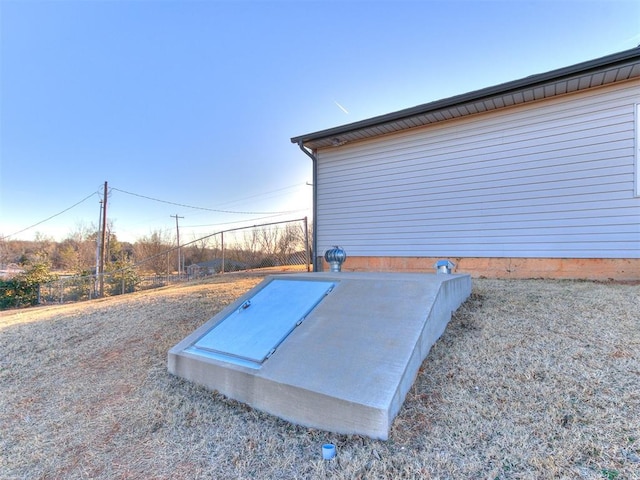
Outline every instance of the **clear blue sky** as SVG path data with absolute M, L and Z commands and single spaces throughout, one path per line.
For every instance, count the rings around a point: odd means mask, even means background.
M 154 230 L 175 229 L 174 213 L 181 216 L 181 238 L 188 240 L 235 226 L 311 216 L 311 160 L 289 141 L 290 137 L 348 123 L 581 62 L 640 45 L 640 1 L 607 0 L 603 1 L 351 1 L 128 1 L 0 0 L 0 235 L 15 239 L 33 239 L 36 232 L 61 240 L 81 224 L 97 223 L 102 185 L 107 180 L 111 189 L 108 216 L 119 239 L 131 241 Z M 87 200 L 48 221 L 18 234 L 11 235 L 62 211 L 89 196 Z M 205 209 L 195 209 L 146 199 L 142 196 Z

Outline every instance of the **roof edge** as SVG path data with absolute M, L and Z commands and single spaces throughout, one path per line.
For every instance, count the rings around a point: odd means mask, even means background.
M 343 125 L 290 138 L 291 142 L 297 144 L 309 142 L 346 133 L 352 131 L 376 126 L 436 110 L 447 108 L 460 104 L 480 100 L 500 94 L 505 94 L 525 88 L 529 88 L 553 80 L 557 80 L 604 67 L 611 66 L 636 58 L 640 59 L 640 45 L 634 48 L 595 59 L 564 67 L 539 74 L 535 74 L 519 79 L 430 102 L 405 109 Z

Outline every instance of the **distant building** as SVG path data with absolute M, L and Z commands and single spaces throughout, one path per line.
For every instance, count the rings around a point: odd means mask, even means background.
M 314 185 L 314 247 L 316 268 L 322 268 L 321 254 L 333 245 L 341 245 L 349 255 L 343 270 L 430 271 L 437 259 L 451 259 L 457 270 L 479 276 L 522 278 L 526 277 L 640 280 L 640 47 L 583 63 L 334 128 L 292 138 L 313 161 Z M 461 74 L 471 74 L 461 66 Z
M 223 272 L 222 266 L 223 264 L 223 259 L 215 259 L 208 261 L 190 265 L 186 267 L 188 276 L 197 278 L 207 276 Z M 226 272 L 246 270 L 250 267 L 243 262 L 227 259 L 224 262 L 224 271 Z

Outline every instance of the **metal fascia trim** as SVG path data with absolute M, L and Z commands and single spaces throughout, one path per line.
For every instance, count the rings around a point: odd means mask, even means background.
M 607 67 L 625 63 L 630 60 L 640 60 L 640 46 L 632 49 L 562 68 L 489 87 L 431 102 L 406 109 L 344 125 L 291 138 L 291 142 L 301 145 L 305 143 L 343 134 L 357 130 L 368 128 L 441 109 L 450 108 L 456 105 L 477 101 L 486 100 L 495 96 L 508 94 L 526 88 L 536 87 L 551 81 L 555 81 Z

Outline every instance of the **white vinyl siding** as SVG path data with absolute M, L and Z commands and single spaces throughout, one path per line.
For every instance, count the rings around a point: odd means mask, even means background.
M 338 243 L 352 256 L 539 257 L 562 258 L 640 258 L 640 198 L 636 196 L 635 145 L 636 106 L 640 93 L 640 82 L 636 81 L 495 112 L 476 115 L 343 146 L 318 151 L 317 206 L 318 252 Z
M 640 104 L 636 104 L 635 107 L 635 172 L 635 195 L 640 197 Z

